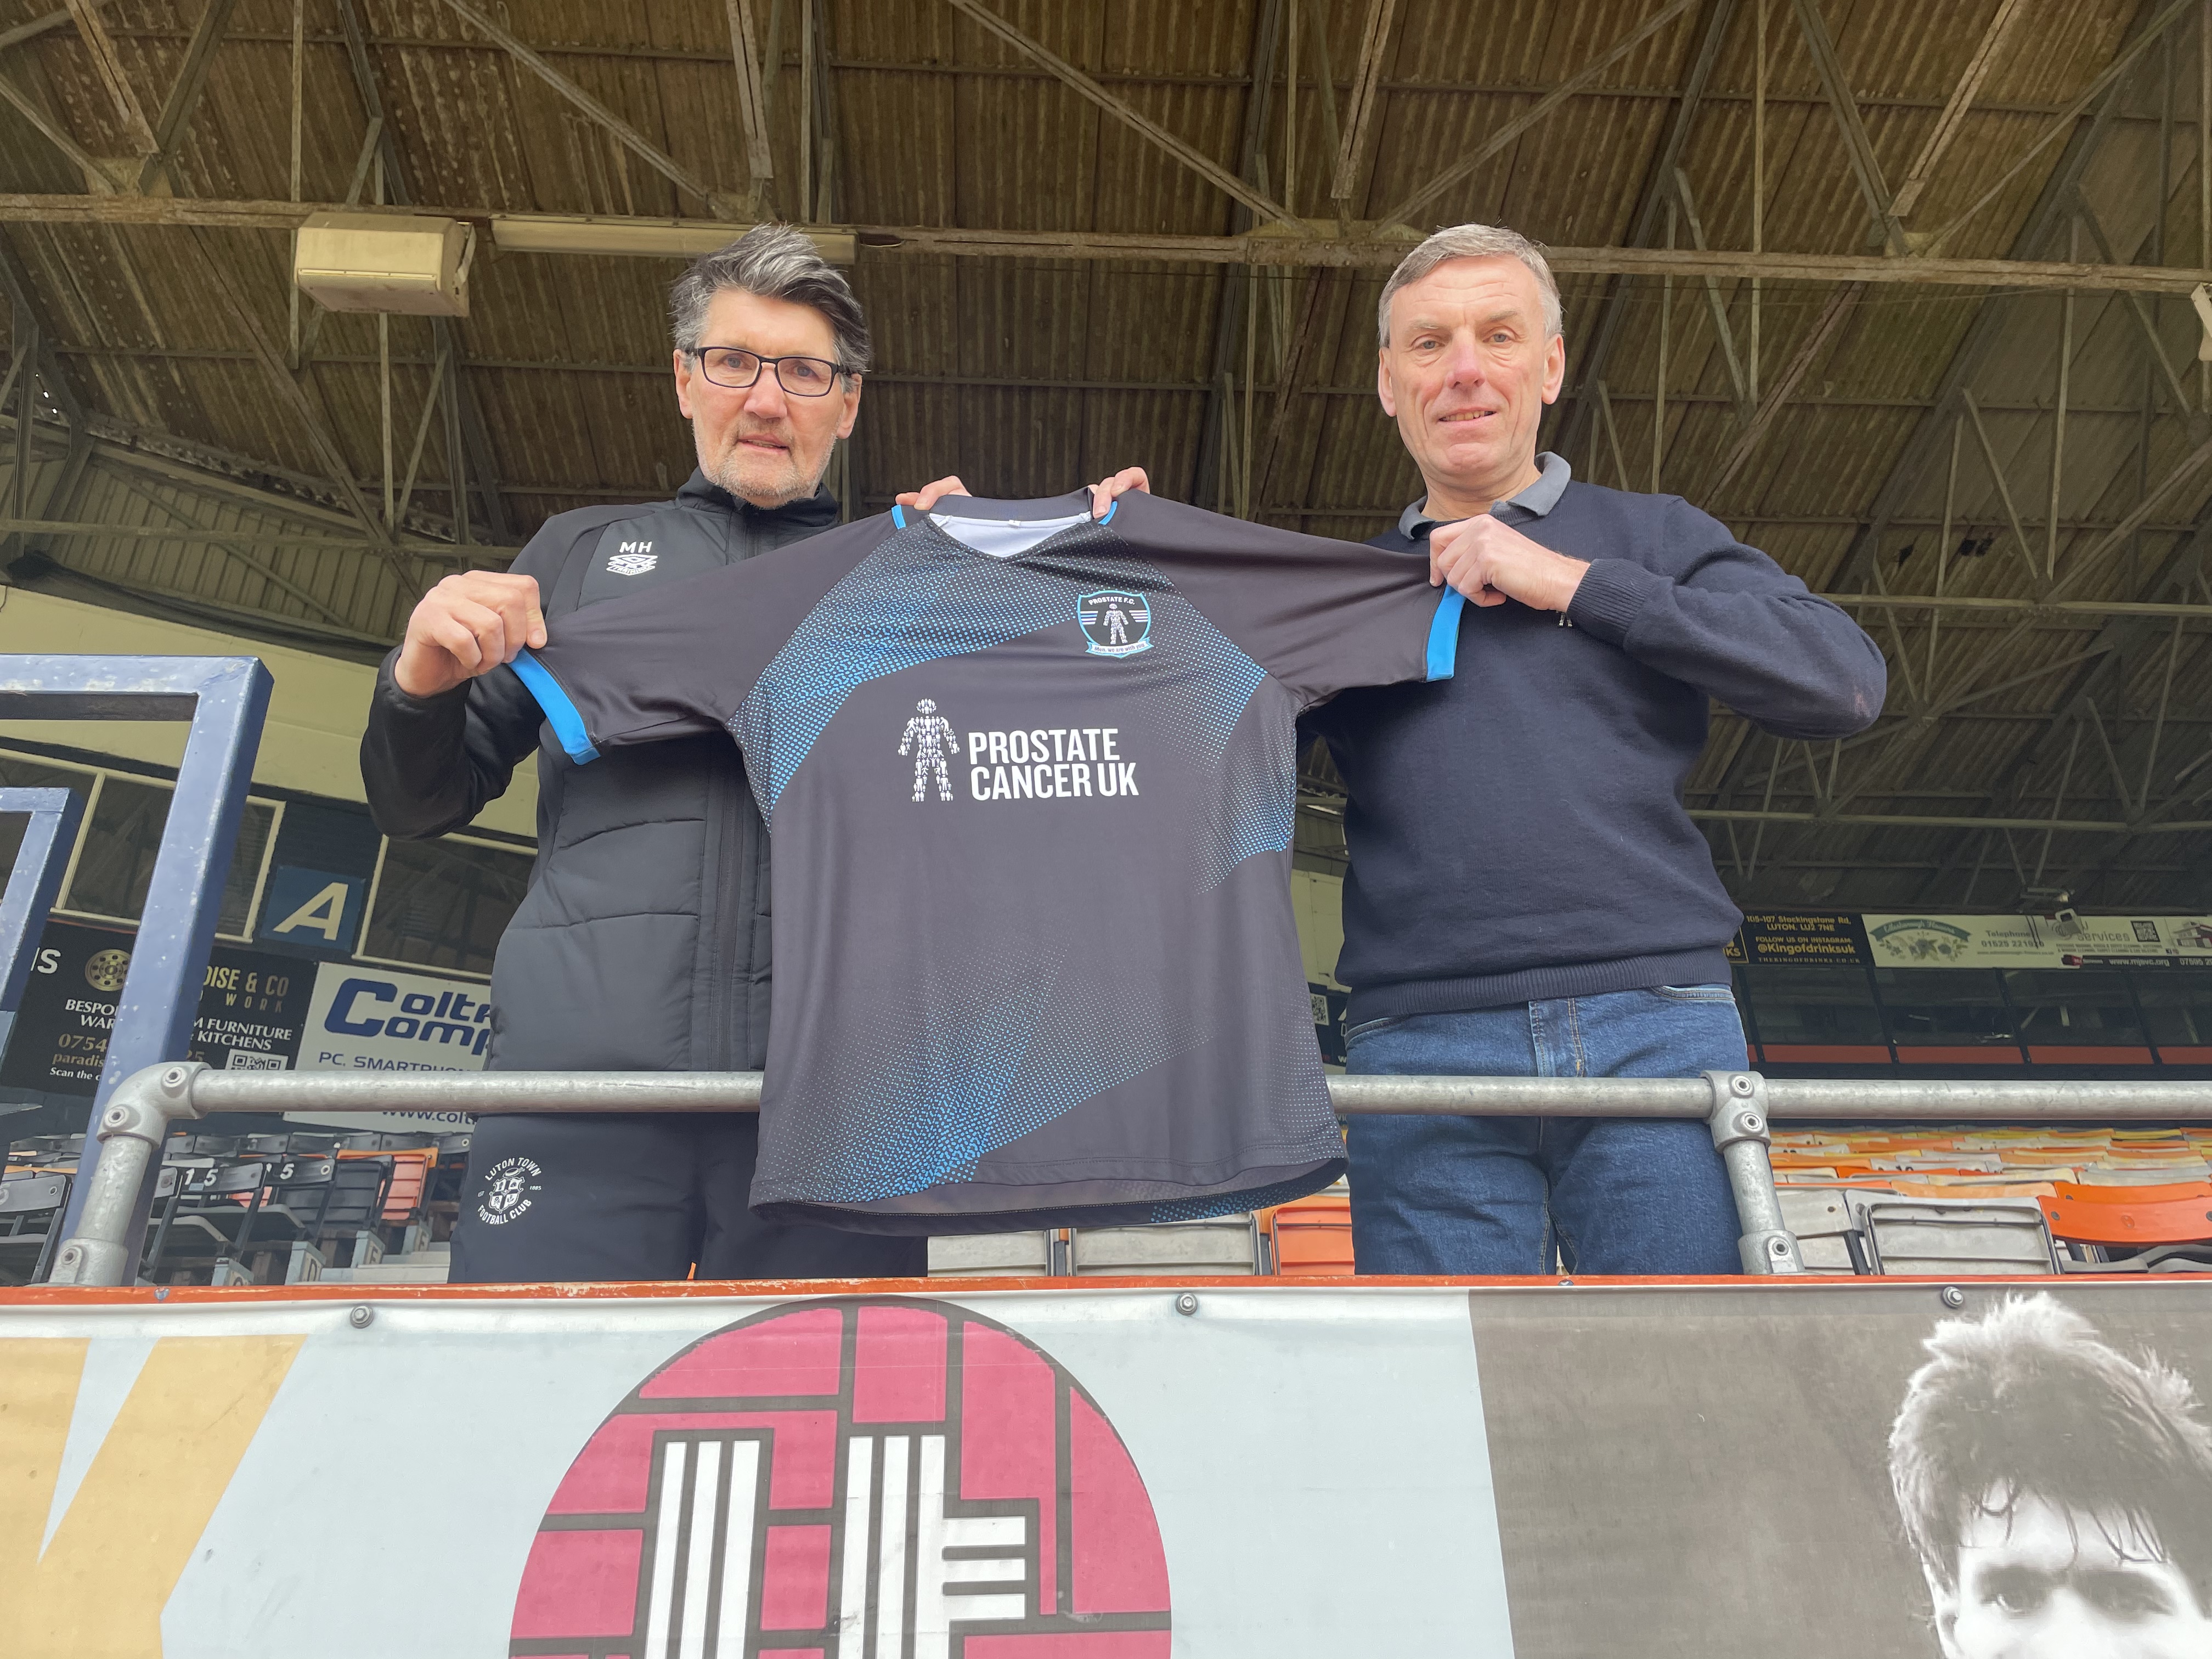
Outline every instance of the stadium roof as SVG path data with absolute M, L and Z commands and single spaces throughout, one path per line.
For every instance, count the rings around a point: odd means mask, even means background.
M 1890 705 L 1872 732 L 1839 746 L 1778 742 L 1723 712 L 1688 794 L 1743 902 L 1864 908 L 1992 908 L 2050 887 L 2101 909 L 2212 906 L 2212 381 L 2189 291 L 2212 274 L 2203 7 L 2195 0 L 1109 0 L 1078 6 L 991 0 L 78 0 L 0 31 L 0 270 L 14 301 L 8 408 L 7 556 L 24 585 L 356 657 L 380 651 L 425 586 L 461 564 L 497 564 L 552 512 L 668 493 L 691 465 L 669 388 L 664 301 L 678 258 L 767 214 L 810 222 L 852 266 L 879 343 L 858 436 L 837 473 L 859 512 L 948 470 L 996 495 L 1049 494 L 1133 462 L 1165 493 L 1334 536 L 1373 534 L 1419 488 L 1371 393 L 1375 289 L 1410 239 L 1442 222 L 1509 222 L 1553 248 L 1567 306 L 1570 382 L 1545 434 L 1588 477 L 1683 494 L 1858 613 L 1890 654 Z M 288 234 L 308 211 L 383 201 L 471 220 L 481 235 L 465 321 L 293 313 Z M 1300 844 L 1324 866 L 1335 855 L 1326 764 L 1316 765 Z

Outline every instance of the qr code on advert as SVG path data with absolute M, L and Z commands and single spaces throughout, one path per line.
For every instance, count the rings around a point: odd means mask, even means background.
M 234 1049 L 228 1055 L 225 1069 L 255 1069 L 282 1070 L 288 1069 L 287 1060 L 280 1054 Z

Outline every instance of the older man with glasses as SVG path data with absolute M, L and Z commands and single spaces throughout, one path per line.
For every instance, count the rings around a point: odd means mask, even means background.
M 538 857 L 528 894 L 500 943 L 493 979 L 493 1067 L 554 1070 L 725 1070 L 759 1068 L 767 1042 L 771 956 L 768 840 L 735 746 L 721 738 L 692 738 L 607 756 L 586 769 L 570 763 L 511 665 L 522 647 L 545 643 L 545 619 L 783 548 L 837 523 L 839 505 L 821 484 L 836 443 L 854 430 L 871 345 L 865 317 L 846 280 L 797 229 L 766 224 L 692 265 L 672 290 L 675 399 L 692 428 L 698 468 L 672 501 L 568 511 L 550 520 L 506 572 L 448 576 L 422 599 L 379 677 L 362 752 L 368 798 L 380 828 L 395 837 L 433 837 L 467 824 L 533 750 L 539 756 Z M 757 1121 L 749 1115 L 493 1117 L 478 1125 L 453 1239 L 453 1281 L 919 1275 L 927 1272 L 927 1241 L 759 1223 L 748 1210 Z

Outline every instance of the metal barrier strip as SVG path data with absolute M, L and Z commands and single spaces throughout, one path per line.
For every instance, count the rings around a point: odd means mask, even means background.
M 191 1100 L 199 1112 L 444 1110 L 480 1115 L 757 1110 L 763 1075 L 758 1073 L 254 1073 L 203 1072 L 193 1083 Z M 1774 1119 L 1839 1121 L 2212 1120 L 2212 1081 L 1802 1079 L 1765 1078 L 1767 1113 Z M 1704 1119 L 1712 1111 L 1712 1092 L 1704 1078 L 1652 1079 L 1337 1075 L 1327 1079 L 1339 1115 L 1550 1115 Z

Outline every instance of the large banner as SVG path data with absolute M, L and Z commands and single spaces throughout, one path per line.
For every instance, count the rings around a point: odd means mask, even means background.
M 0 1083 L 49 1094 L 93 1096 L 103 1068 L 108 1037 L 136 940 L 134 933 L 56 921 L 45 928 L 0 1072 Z M 188 1057 L 220 1069 L 289 1069 L 298 1054 L 313 968 L 299 958 L 216 945 L 210 956 Z
M 2082 1659 L 2212 1654 L 2212 1431 L 2201 1397 L 2212 1389 L 2212 1286 L 2169 1281 L 2123 1286 L 1967 1285 L 1955 1310 L 1932 1284 L 1844 1283 L 1778 1291 L 1602 1290 L 1572 1296 L 1474 1294 L 1470 1300 L 1517 1659 L 1677 1655 L 1708 1659 Z
M 531 1291 L 328 1286 L 289 1291 L 0 1292 L 0 1561 L 9 1659 L 389 1659 L 392 1655 L 554 1659 L 1347 1659 L 1347 1656 L 1672 1659 L 2141 1659 L 2212 1651 L 2211 1284 L 2141 1280 L 1483 1286 L 1168 1284 L 790 1297 L 702 1286 Z
M 1169 1659 L 1169 1655 L 1297 1659 L 1514 1651 L 1465 1294 L 1200 1287 L 1186 1313 L 1174 1288 L 804 1298 L 703 1295 L 387 1297 L 337 1285 L 302 1300 L 125 1292 L 104 1310 L 0 1293 L 0 1562 L 9 1659 L 366 1659 L 592 1656 L 598 1659 Z
M 1861 918 L 1875 965 L 1891 967 L 2057 968 L 2104 965 L 2212 967 L 2212 916 L 2176 917 L 1867 915 Z
M 2103 965 L 2212 968 L 2212 916 L 2131 916 L 1859 914 L 1834 912 L 1749 912 L 1727 950 L 1730 961 L 1760 965 L 1862 964 L 1882 967 L 2063 968 Z

